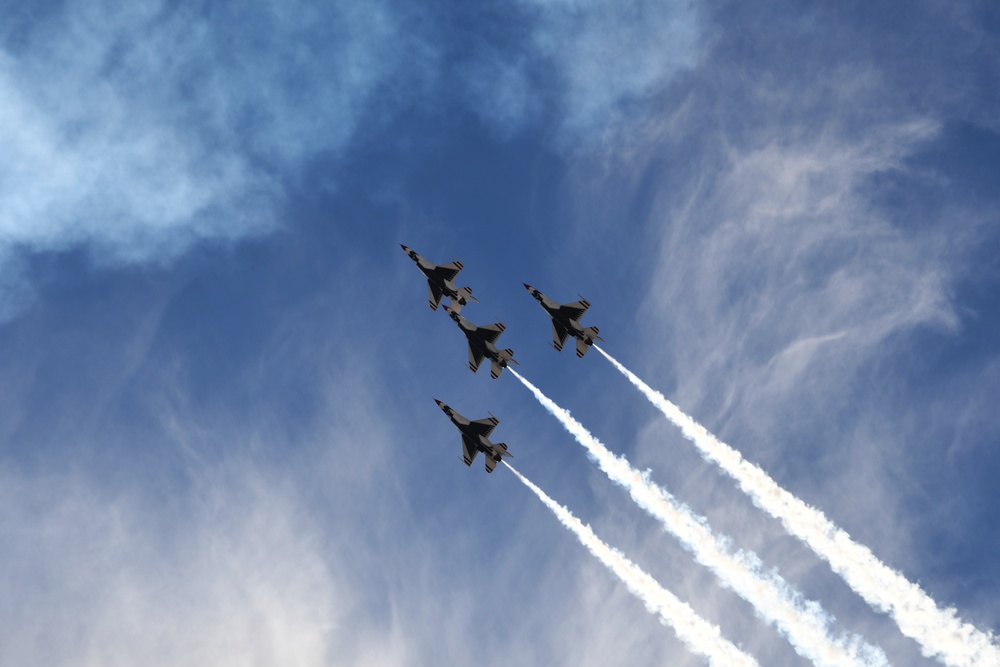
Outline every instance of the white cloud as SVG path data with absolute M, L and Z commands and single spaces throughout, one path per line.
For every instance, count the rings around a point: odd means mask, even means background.
M 501 50 L 483 43 L 459 69 L 467 103 L 489 124 L 507 135 L 546 118 L 552 123 L 553 143 L 563 148 L 584 146 L 589 149 L 648 113 L 652 95 L 666 87 L 677 74 L 695 66 L 701 54 L 705 21 L 700 3 L 670 0 L 666 2 L 590 0 L 521 0 L 515 5 L 522 16 L 514 25 L 517 36 Z
M 290 664 L 306 666 L 327 664 L 327 638 L 335 635 L 354 601 L 350 581 L 330 569 L 315 540 L 316 529 L 284 491 L 267 487 L 274 482 L 250 474 L 237 483 L 228 483 L 192 503 L 178 498 L 155 510 L 141 494 L 102 492 L 75 474 L 34 480 L 5 478 L 1 525 L 5 546 L 3 618 L 6 629 L 0 655 L 5 664 L 94 665 L 159 665 Z
M 394 72 L 408 46 L 382 2 L 342 5 L 321 11 L 305 3 L 263 1 L 237 7 L 218 4 L 200 7 L 147 0 L 127 4 L 71 2 L 28 30 L 19 44 L 0 50 L 0 102 L 0 252 L 57 252 L 84 245 L 97 263 L 166 262 L 202 239 L 230 240 L 260 234 L 277 226 L 285 179 L 292 179 L 315 156 L 344 150 L 378 85 Z
M 675 74 L 695 65 L 700 57 L 703 19 L 700 5 L 692 2 L 648 2 L 641 0 L 618 2 L 603 0 L 525 0 L 520 4 L 539 23 L 533 34 L 534 45 L 543 56 L 554 60 L 563 94 L 560 99 L 561 111 L 571 135 L 581 131 L 601 133 L 615 111 L 625 104 L 646 102 L 651 94 L 667 85 Z

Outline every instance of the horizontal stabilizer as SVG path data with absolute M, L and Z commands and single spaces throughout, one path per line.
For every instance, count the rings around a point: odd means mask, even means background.
M 472 296 L 472 290 L 468 287 L 464 287 L 457 290 L 457 297 L 450 297 L 450 310 L 456 313 L 460 313 L 463 306 L 466 305 L 470 301 L 479 302 L 476 298 Z
M 478 303 L 478 299 L 474 297 L 471 287 L 466 286 L 459 289 L 458 291 L 460 299 L 463 303 L 467 303 L 467 301 L 473 301 Z

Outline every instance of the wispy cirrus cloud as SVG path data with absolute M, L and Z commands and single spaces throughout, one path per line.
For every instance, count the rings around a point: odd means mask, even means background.
M 5 556 L 2 576 L 8 593 L 0 607 L 6 626 L 19 628 L 18 632 L 5 632 L 0 656 L 10 664 L 92 665 L 118 663 L 211 665 L 287 661 L 302 665 L 326 665 L 328 636 L 337 634 L 357 595 L 344 575 L 331 570 L 315 539 L 316 529 L 284 492 L 263 486 L 263 479 L 252 474 L 217 485 L 212 493 L 197 499 L 187 497 L 168 504 L 173 513 L 152 508 L 149 496 L 103 489 L 81 475 L 54 475 L 31 480 L 5 475 L 0 527 Z
M 541 121 L 552 126 L 554 143 L 564 148 L 581 145 L 589 149 L 599 144 L 613 128 L 626 126 L 648 114 L 651 97 L 670 83 L 675 76 L 695 66 L 703 49 L 707 13 L 700 2 L 649 2 L 642 0 L 611 2 L 604 0 L 520 0 L 516 5 L 519 16 L 511 29 L 516 35 L 499 49 L 488 45 L 497 38 L 486 35 L 487 46 L 476 50 L 458 71 L 471 107 L 489 124 L 509 133 Z
M 675 74 L 695 66 L 701 53 L 706 17 L 701 4 L 696 2 L 649 2 L 642 0 L 615 2 L 604 0 L 523 0 L 522 4 L 527 14 L 535 18 L 538 26 L 532 37 L 535 48 L 546 58 L 556 63 L 557 86 L 562 87 L 561 112 L 566 120 L 566 128 L 571 134 L 600 132 L 627 104 L 643 105 L 651 95 L 667 86 Z

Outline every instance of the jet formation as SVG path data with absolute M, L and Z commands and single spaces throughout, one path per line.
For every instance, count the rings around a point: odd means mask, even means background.
M 435 265 L 405 245 L 399 244 L 427 279 L 430 308 L 436 311 L 445 295 L 450 299 L 444 309 L 466 337 L 469 351 L 469 368 L 475 374 L 484 359 L 490 359 L 492 379 L 497 379 L 510 364 L 518 365 L 512 349 L 497 348 L 496 341 L 506 328 L 502 322 L 479 327 L 461 315 L 461 309 L 471 301 L 478 302 L 469 287 L 457 287 L 454 281 L 464 265 L 456 260 L 447 264 Z M 560 304 L 552 300 L 525 282 L 524 286 L 546 311 L 552 322 L 553 337 L 552 346 L 559 352 L 571 334 L 576 341 L 577 356 L 581 358 L 596 341 L 602 341 L 597 326 L 583 327 L 579 321 L 591 304 L 584 299 L 568 304 Z M 504 443 L 493 443 L 488 439 L 499 420 L 492 416 L 478 420 L 470 421 L 436 398 L 436 402 L 462 434 L 463 460 L 469 467 L 479 452 L 485 453 L 487 473 L 491 473 L 505 456 L 512 456 Z

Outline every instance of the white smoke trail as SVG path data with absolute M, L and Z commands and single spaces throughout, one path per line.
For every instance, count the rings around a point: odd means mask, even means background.
M 626 585 L 628 589 L 640 599 L 651 613 L 658 614 L 662 622 L 673 629 L 683 644 L 692 652 L 706 657 L 711 665 L 719 667 L 759 667 L 757 662 L 723 637 L 718 627 L 701 618 L 692 608 L 665 589 L 648 574 L 618 551 L 600 540 L 588 525 L 584 524 L 567 509 L 552 499 L 504 460 L 503 462 L 557 517 L 561 523 L 574 533 L 582 544 Z
M 874 608 L 891 616 L 903 634 L 915 640 L 925 656 L 935 658 L 952 667 L 1000 667 L 1000 650 L 992 633 L 982 631 L 958 618 L 953 608 L 942 609 L 918 586 L 882 562 L 866 547 L 853 541 L 849 534 L 832 523 L 821 511 L 808 505 L 782 488 L 761 469 L 743 458 L 741 454 L 715 437 L 661 394 L 647 385 L 596 344 L 596 349 L 635 385 L 699 450 L 703 458 L 716 464 L 736 481 L 758 507 L 780 521 L 787 531 L 804 542 L 819 556 L 828 562 L 853 590 Z
M 569 414 L 518 373 L 511 371 L 537 399 L 585 448 L 611 480 L 628 490 L 635 503 L 654 517 L 694 555 L 697 561 L 712 571 L 722 583 L 753 605 L 761 618 L 775 626 L 790 642 L 798 654 L 822 667 L 845 667 L 852 666 L 881 667 L 888 664 L 884 652 L 855 637 L 833 639 L 827 629 L 828 618 L 818 603 L 806 600 L 776 573 L 762 573 L 760 560 L 756 556 L 742 551 L 730 552 L 726 539 L 713 533 L 705 520 L 630 465 L 624 457 L 616 456 Z

